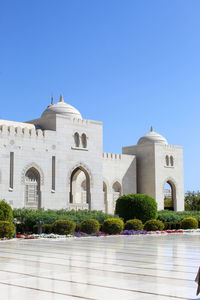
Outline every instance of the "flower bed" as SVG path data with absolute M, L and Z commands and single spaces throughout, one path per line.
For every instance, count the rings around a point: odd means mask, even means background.
M 61 235 L 52 233 L 50 234 L 46 234 L 44 233 L 40 235 L 36 234 L 32 234 L 28 233 L 23 235 L 19 234 L 15 237 L 18 239 L 35 239 L 42 238 L 59 239 L 87 237 L 98 237 L 111 236 L 113 235 L 106 234 L 100 231 L 96 233 L 89 234 L 82 232 L 76 232 L 72 235 Z M 191 233 L 196 234 L 194 233 L 200 234 L 200 229 L 189 229 L 185 230 L 179 229 L 181 230 L 173 230 L 153 231 L 149 231 L 141 230 L 143 231 L 137 230 L 139 231 L 131 230 L 125 230 L 120 234 L 114 236 L 127 235 L 132 236 L 137 235 L 141 235 L 139 236 L 146 235 L 151 235 L 170 234 L 186 234 Z M 7 240 L 7 238 L 1 238 L 0 240 Z

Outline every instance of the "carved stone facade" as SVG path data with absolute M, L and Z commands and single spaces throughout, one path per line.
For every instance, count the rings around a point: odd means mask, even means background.
M 156 198 L 159 210 L 164 208 L 164 185 L 167 181 L 172 189 L 174 210 L 183 210 L 184 206 L 183 183 L 183 169 L 182 148 L 177 146 L 169 146 L 165 138 L 153 131 L 141 138 L 136 146 L 124 147 L 121 154 L 103 153 L 102 123 L 83 119 L 79 111 L 63 101 L 62 95 L 58 103 L 49 105 L 40 118 L 23 123 L 0 120 L 0 198 L 5 199 L 14 207 L 22 207 L 54 209 L 66 208 L 71 209 L 92 209 L 105 211 L 113 214 L 117 198 L 121 195 L 131 193 L 146 193 Z

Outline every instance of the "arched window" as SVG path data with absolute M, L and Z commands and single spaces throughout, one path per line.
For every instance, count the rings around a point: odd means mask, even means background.
M 174 160 L 173 156 L 170 156 L 170 165 L 173 166 L 174 166 Z
M 87 138 L 85 133 L 83 133 L 81 137 L 82 145 L 83 148 L 87 148 Z
M 38 209 L 41 207 L 40 182 L 40 175 L 38 171 L 34 168 L 32 167 L 26 172 L 25 177 L 25 207 L 34 209 Z
M 74 135 L 74 137 L 75 147 L 79 147 L 80 145 L 80 139 L 79 134 L 77 131 Z
M 169 166 L 169 156 L 167 154 L 165 158 L 166 164 L 166 166 Z

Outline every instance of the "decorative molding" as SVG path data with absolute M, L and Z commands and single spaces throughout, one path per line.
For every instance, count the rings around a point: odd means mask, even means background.
M 30 163 L 24 167 L 23 171 L 22 169 L 21 178 L 21 183 L 24 184 L 25 184 L 25 175 L 27 171 L 31 168 L 34 168 L 39 172 L 40 176 L 40 184 L 43 185 L 44 185 L 44 174 L 42 170 L 36 163 L 32 162 L 33 163 Z

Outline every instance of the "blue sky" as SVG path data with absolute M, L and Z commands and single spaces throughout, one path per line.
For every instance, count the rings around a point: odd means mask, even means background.
M 165 136 L 170 144 L 182 145 L 184 149 L 185 190 L 200 190 L 200 178 L 199 174 L 200 166 L 200 124 L 199 120 L 200 102 L 200 1 L 190 0 L 89 0 L 24 0 L 0 1 L 0 101 L 1 105 L 0 118 L 10 120 L 23 121 L 39 117 L 50 101 L 51 95 L 57 100 L 62 92 L 66 101 L 76 107 L 82 114 L 84 118 L 104 121 L 104 151 L 120 153 L 122 146 L 136 144 L 139 137 L 148 132 L 152 124 L 156 131 Z

